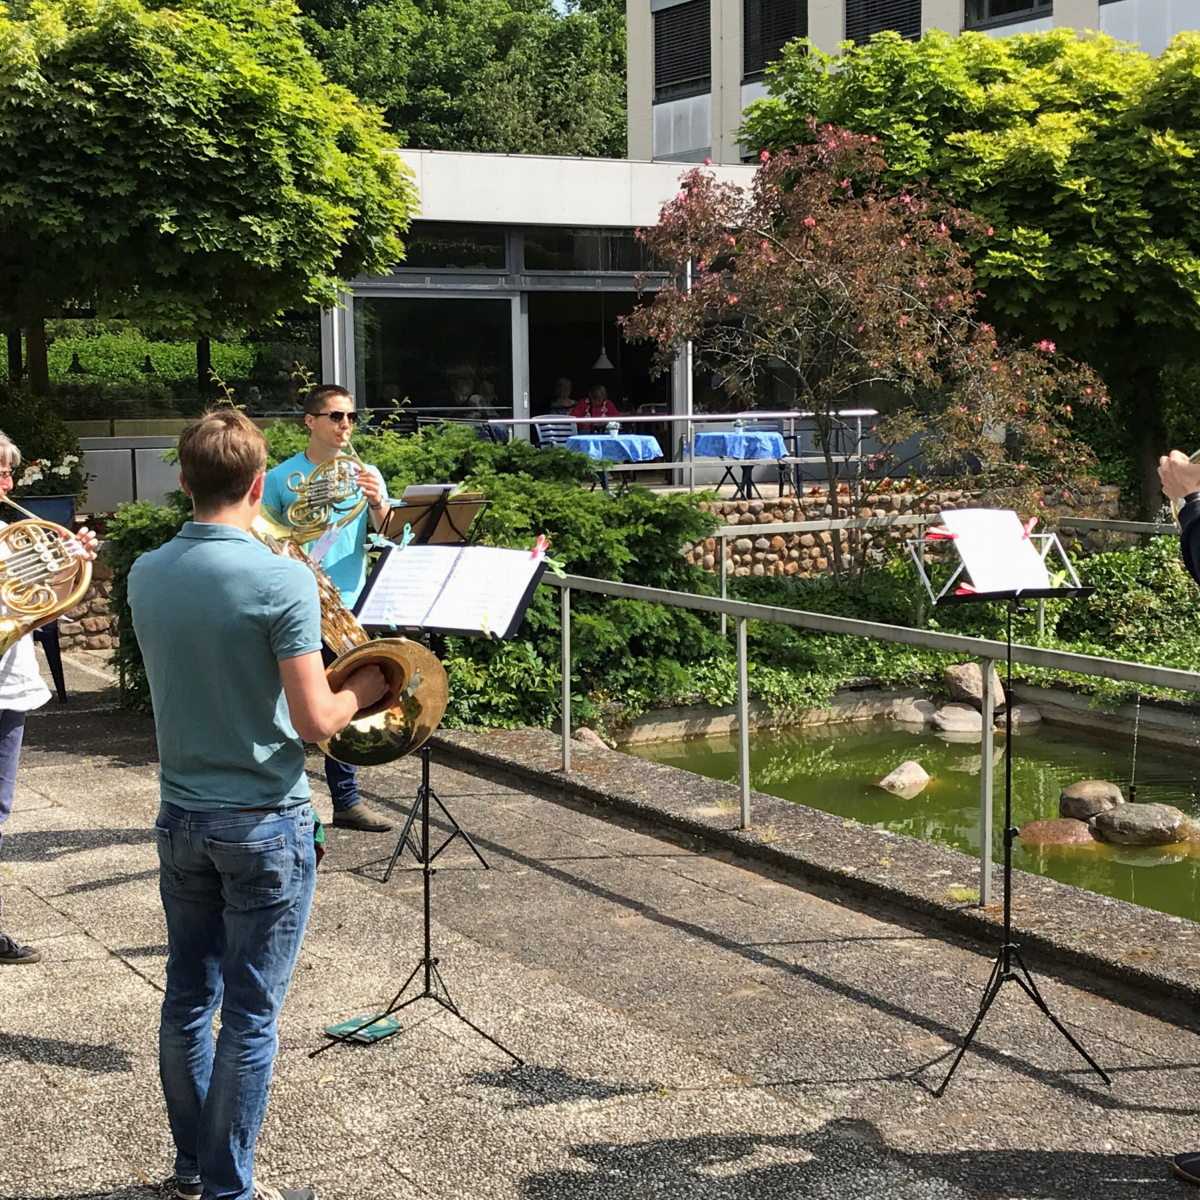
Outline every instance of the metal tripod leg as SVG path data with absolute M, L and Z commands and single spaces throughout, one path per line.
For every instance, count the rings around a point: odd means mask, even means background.
M 483 867 L 490 870 L 490 865 L 484 857 L 468 833 L 461 826 L 449 811 L 435 791 L 430 790 L 429 795 L 441 811 L 445 818 L 453 827 L 452 832 L 432 855 L 430 861 L 434 859 L 453 842 L 456 838 L 461 837 L 478 859 Z
M 403 848 L 407 843 L 418 863 L 423 863 L 425 854 L 412 838 L 412 829 L 422 805 L 422 798 L 424 787 L 418 790 L 417 796 L 406 818 L 405 823 L 382 880 L 385 884 L 389 881 Z
M 1002 949 L 996 959 L 976 1018 L 945 1077 L 940 1085 L 933 1093 L 936 1098 L 943 1095 L 947 1086 L 977 1034 L 991 1006 L 994 1002 L 1005 979 L 1003 972 L 1004 950 Z

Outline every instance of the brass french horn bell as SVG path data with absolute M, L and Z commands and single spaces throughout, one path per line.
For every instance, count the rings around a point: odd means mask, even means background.
M 350 724 L 318 745 L 326 755 L 352 766 L 382 765 L 414 752 L 426 742 L 440 724 L 448 703 L 448 680 L 442 663 L 426 647 L 405 638 L 371 638 L 340 598 L 336 585 L 293 539 L 294 532 L 260 515 L 252 525 L 252 533 L 275 553 L 304 563 L 317 578 L 323 642 L 338 657 L 325 669 L 331 689 L 338 690 L 353 670 L 372 664 L 383 672 L 388 689 L 383 699 L 355 714 Z
M 40 518 L 6 495 L 2 500 L 27 517 L 0 529 L 0 599 L 6 615 L 0 616 L 0 654 L 7 652 L 21 637 L 53 620 L 76 605 L 86 594 L 92 578 L 92 563 L 69 548 L 74 536 L 67 528 Z
M 1172 513 L 1176 526 L 1180 528 L 1180 517 L 1179 515 L 1183 505 L 1183 497 L 1178 498 L 1171 498 L 1170 503 Z M 1200 462 L 1200 450 L 1198 450 L 1189 457 L 1189 462 L 1194 464 Z

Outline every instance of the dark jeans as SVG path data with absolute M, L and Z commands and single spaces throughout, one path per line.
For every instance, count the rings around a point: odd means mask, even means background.
M 345 764 L 326 755 L 324 761 L 325 775 L 333 803 L 334 812 L 342 812 L 351 809 L 361 803 L 357 781 L 357 767 Z
M 202 1180 L 204 1200 L 251 1200 L 255 1143 L 265 1114 L 277 1045 L 276 1020 L 288 988 L 308 918 L 316 876 L 313 811 L 307 802 L 273 812 L 220 811 L 192 812 L 164 802 L 155 825 L 160 865 L 160 889 L 168 928 L 168 959 L 160 1031 L 160 1074 L 176 1151 L 175 1174 L 180 1180 Z M 221 1028 L 214 1047 L 212 1020 L 220 1006 Z
M 3 824 L 12 811 L 14 792 L 26 713 L 9 710 L 0 710 L 0 846 L 3 841 Z M 0 895 L 0 911 L 3 902 Z

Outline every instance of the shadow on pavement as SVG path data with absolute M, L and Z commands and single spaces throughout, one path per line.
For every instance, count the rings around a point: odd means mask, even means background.
M 4 837 L 4 859 L 8 861 L 33 862 L 52 862 L 70 854 L 112 846 L 152 844 L 155 838 L 153 827 L 146 826 L 141 828 L 34 831 L 11 833 Z M 125 877 L 115 882 L 126 882 Z
M 83 1043 L 26 1035 L 13 1035 L 0 1033 L 0 1058 L 8 1058 L 84 1070 L 94 1074 L 131 1073 L 133 1068 L 130 1054 L 127 1050 L 112 1045 Z
M 1024 1200 L 1080 1200 L 1085 1197 L 1102 1197 L 1106 1200 L 1151 1200 L 1182 1195 L 1166 1158 L 1084 1151 L 982 1150 L 903 1154 L 883 1145 L 877 1131 L 868 1121 L 835 1120 L 808 1134 L 707 1136 L 625 1144 L 589 1143 L 571 1147 L 581 1169 L 548 1171 L 526 1177 L 521 1188 L 528 1200 L 606 1200 L 624 1193 L 634 1179 L 641 1195 L 685 1196 L 697 1200 L 855 1200 L 859 1197 L 894 1200 L 964 1200 L 968 1197 L 1020 1197 Z
M 527 1064 L 501 1071 L 476 1073 L 472 1078 L 473 1082 L 506 1090 L 515 1095 L 515 1102 L 505 1106 L 509 1111 L 584 1100 L 599 1101 L 644 1094 L 647 1089 L 617 1087 L 595 1080 L 575 1076 L 559 1068 L 547 1068 Z

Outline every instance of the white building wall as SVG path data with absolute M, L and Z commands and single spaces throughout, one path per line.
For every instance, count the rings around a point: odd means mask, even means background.
M 1116 38 L 1138 44 L 1143 51 L 1153 55 L 1161 54 L 1176 33 L 1186 30 L 1200 30 L 1200 0 L 1116 0 L 1116 2 L 1101 4 L 1099 28 Z
M 1068 27 L 1078 31 L 1099 29 L 1099 0 L 1053 0 L 1053 24 L 1057 27 Z
M 1002 37 L 1049 30 L 1054 27 L 1055 22 L 1052 16 L 1039 18 L 991 28 L 981 31 L 995 37 Z

